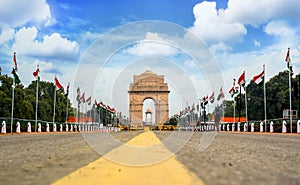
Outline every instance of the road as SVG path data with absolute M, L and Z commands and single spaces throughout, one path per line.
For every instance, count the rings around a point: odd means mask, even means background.
M 213 142 L 204 151 L 200 150 L 200 142 L 203 137 L 203 133 L 198 132 L 193 134 L 190 139 L 186 142 L 182 149 L 174 154 L 174 159 L 179 163 L 191 174 L 195 175 L 198 179 L 206 184 L 300 184 L 300 134 L 273 134 L 220 132 L 216 136 Z M 0 136 L 0 184 L 51 184 L 98 160 L 103 156 L 96 152 L 87 144 L 86 139 L 79 133 L 47 133 L 45 134 L 9 134 Z M 134 132 L 126 132 L 112 133 L 111 135 L 122 143 L 130 142 L 135 137 L 145 132 L 138 131 Z M 155 135 L 162 141 L 170 137 L 170 132 L 162 132 L 156 131 Z M 137 176 L 135 180 L 145 177 Z M 186 172 L 179 172 L 178 176 Z

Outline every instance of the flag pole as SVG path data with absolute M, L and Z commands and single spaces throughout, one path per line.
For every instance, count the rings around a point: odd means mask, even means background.
M 55 118 L 55 111 L 56 97 L 56 85 L 54 81 L 54 100 L 53 113 L 53 124 L 54 126 Z M 56 76 L 55 74 L 55 78 L 56 80 Z
M 67 124 L 68 116 L 68 94 L 69 92 L 67 92 L 66 101 L 66 122 Z M 67 89 L 69 87 L 70 83 L 69 81 L 68 84 Z M 68 89 L 66 90 L 68 91 Z
M 245 93 L 245 108 L 246 118 L 246 122 L 248 122 L 248 118 L 247 105 L 247 95 L 246 86 L 244 87 Z
M 291 134 L 292 132 L 292 107 L 291 92 L 291 68 L 290 70 L 291 66 L 289 66 L 289 96 L 290 110 L 290 116 L 289 114 L 290 118 L 290 124 Z
M 36 105 L 35 120 L 35 131 L 36 133 L 37 124 L 38 110 L 38 88 L 39 76 L 37 76 L 36 83 Z M 39 69 L 39 65 L 37 65 L 37 69 Z
M 234 124 L 236 122 L 235 119 L 236 121 L 235 114 L 235 98 L 233 96 L 233 110 L 234 108 L 233 112 L 234 120 Z
M 264 116 L 265 130 L 266 133 L 267 129 L 266 123 L 267 119 L 266 104 L 266 93 L 265 80 L 266 76 L 265 71 L 265 65 L 263 65 L 264 79 L 264 83 L 263 81 L 264 85 L 263 83 L 264 93 Z
M 13 77 L 12 92 L 12 103 L 11 118 L 11 133 L 12 135 L 13 124 L 13 120 L 14 106 L 14 96 L 15 82 L 15 76 Z
M 88 119 L 87 108 L 87 103 L 85 103 L 85 120 L 87 124 L 88 122 L 87 117 Z
M 242 99 L 241 94 L 241 85 L 239 85 L 240 88 L 239 89 L 240 93 L 239 91 L 238 98 L 238 106 L 239 104 L 238 109 L 238 122 L 240 122 L 241 110 L 241 97 Z

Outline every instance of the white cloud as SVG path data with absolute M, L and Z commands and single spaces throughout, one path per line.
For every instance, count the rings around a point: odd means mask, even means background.
M 215 53 L 219 51 L 225 52 L 233 50 L 233 48 L 226 44 L 222 42 L 219 43 L 215 44 L 213 44 L 210 48 L 210 52 L 211 50 L 214 54 Z
M 146 35 L 145 39 L 138 42 L 139 43 L 130 48 L 125 51 L 128 53 L 137 56 L 141 57 L 142 56 L 151 56 L 155 55 L 164 56 L 168 56 L 177 55 L 175 54 L 179 51 L 177 49 L 169 45 L 169 41 L 165 40 L 156 33 L 147 32 Z
M 209 45 L 221 42 L 231 43 L 234 42 L 241 41 L 247 33 L 246 25 L 251 25 L 255 27 L 262 25 L 272 23 L 267 27 L 271 27 L 276 21 L 285 19 L 299 26 L 300 24 L 299 16 L 300 2 L 297 0 L 286 0 L 288 1 L 276 0 L 272 1 L 268 0 L 261 0 L 257 1 L 249 0 L 229 0 L 226 9 L 216 9 L 216 2 L 209 2 L 205 1 L 195 5 L 193 11 L 195 19 L 194 24 L 190 29 L 192 31 L 202 39 L 208 43 Z M 284 30 L 275 30 L 271 28 L 267 28 L 270 34 L 282 34 Z
M 14 30 L 6 26 L 2 28 L 0 34 L 0 45 L 1 45 L 12 39 L 14 36 Z
M 224 11 L 222 9 L 218 10 L 216 8 L 216 2 L 208 2 L 204 1 L 204 2 L 198 4 L 194 6 L 193 11 L 195 19 L 194 24 L 190 29 L 191 31 L 202 39 L 209 44 L 228 41 L 232 42 L 236 41 L 240 41 L 247 31 L 243 24 L 238 22 L 228 21 L 224 15 Z
M 260 47 L 261 45 L 262 44 L 258 41 L 254 39 L 253 42 L 254 46 Z
M 51 19 L 51 15 L 49 6 L 46 1 L 47 0 L 31 0 L 27 1 L 11 0 L 0 0 L 0 26 L 3 25 L 9 25 L 12 27 L 18 27 L 30 22 L 47 22 Z
M 272 35 L 283 37 L 288 37 L 292 35 L 293 36 L 295 31 L 291 28 L 286 25 L 283 21 L 273 21 L 269 22 L 265 27 L 264 30 L 267 34 Z
M 12 47 L 13 51 L 18 51 L 18 53 L 25 55 L 43 57 L 57 58 L 64 59 L 74 59 L 77 57 L 79 48 L 77 42 L 68 40 L 69 39 L 64 38 L 63 39 L 59 33 L 54 33 L 50 35 L 47 35 L 43 37 L 42 41 L 37 40 L 37 35 L 38 31 L 35 27 L 27 28 L 24 27 L 18 31 L 15 36 L 15 42 Z
M 274 19 L 287 18 L 291 20 L 297 21 L 299 23 L 299 14 L 300 4 L 299 0 L 284 0 L 286 1 L 278 0 L 271 0 L 273 1 L 267 0 L 242 0 L 244 1 L 236 0 L 228 0 L 228 8 L 224 11 L 226 18 L 230 21 L 239 22 L 243 24 L 250 24 L 254 26 L 257 26 L 264 23 Z

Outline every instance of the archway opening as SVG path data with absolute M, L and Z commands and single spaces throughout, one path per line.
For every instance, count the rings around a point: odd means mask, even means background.
M 156 122 L 155 117 L 155 104 L 154 100 L 150 98 L 146 98 L 143 102 L 143 125 L 155 125 Z

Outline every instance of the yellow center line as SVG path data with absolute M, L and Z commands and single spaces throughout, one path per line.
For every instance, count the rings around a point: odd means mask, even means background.
M 200 185 L 204 184 L 198 177 L 191 172 L 181 163 L 176 159 L 175 155 L 165 148 L 153 132 L 147 131 L 135 137 L 125 144 L 111 151 L 104 156 L 98 159 L 55 182 L 54 185 L 67 184 L 93 184 L 116 185 L 129 184 L 133 185 L 137 184 L 150 185 L 162 184 L 183 185 Z

